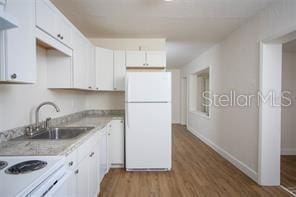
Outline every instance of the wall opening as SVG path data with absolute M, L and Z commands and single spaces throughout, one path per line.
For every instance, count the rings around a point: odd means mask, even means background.
M 210 94 L 209 95 L 210 87 L 210 71 L 209 67 L 205 69 L 204 69 L 192 74 L 191 75 L 189 93 L 190 91 L 190 112 L 199 114 L 208 117 L 210 116 L 209 98 Z

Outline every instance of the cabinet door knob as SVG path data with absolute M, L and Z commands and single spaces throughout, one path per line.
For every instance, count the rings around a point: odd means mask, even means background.
M 61 38 L 61 34 L 58 34 L 57 37 L 60 38 Z
M 79 172 L 78 168 L 75 172 L 75 174 L 78 174 Z
M 90 87 L 89 85 L 88 89 L 92 89 L 91 85 Z
M 16 75 L 15 73 L 11 75 L 11 79 L 16 79 L 17 77 L 17 73 Z
M 69 166 L 73 166 L 74 162 L 72 160 L 70 163 L 69 161 Z
M 93 151 L 90 155 L 90 157 L 93 157 L 95 153 Z
M 64 38 L 62 35 L 61 37 L 62 41 Z

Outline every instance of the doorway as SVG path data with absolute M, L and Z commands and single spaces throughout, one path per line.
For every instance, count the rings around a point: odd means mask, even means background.
M 296 93 L 296 39 L 291 41 L 283 44 L 282 69 L 282 90 L 286 92 L 287 96 L 289 93 L 289 98 L 294 98 L 291 100 L 291 104 L 287 101 L 283 104 L 288 106 L 282 106 L 281 115 L 281 185 L 289 190 L 295 194 L 296 194 L 296 128 L 296 121 L 294 120 L 296 116 L 296 107 L 295 103 Z
M 273 93 L 272 97 L 273 103 L 267 102 L 262 99 L 260 101 L 259 139 L 258 180 L 258 184 L 265 186 L 279 186 L 283 181 L 281 179 L 289 167 L 284 167 L 286 163 L 289 163 L 286 158 L 280 156 L 286 151 L 282 149 L 284 148 L 283 141 L 285 137 L 283 133 L 283 127 L 292 127 L 285 124 L 288 121 L 296 122 L 292 118 L 296 116 L 284 115 L 286 113 L 285 108 L 281 105 L 285 104 L 286 99 L 282 95 L 287 87 L 287 78 L 286 74 L 289 74 L 292 79 L 296 74 L 296 67 L 294 76 L 290 70 L 286 70 L 284 57 L 285 55 L 283 50 L 289 42 L 296 39 L 296 32 L 286 34 L 283 34 L 283 36 L 270 39 L 261 44 L 260 53 L 260 91 L 261 95 L 266 95 L 271 92 Z M 290 95 L 291 99 L 295 102 L 295 97 Z M 290 112 L 292 107 L 293 106 L 288 106 Z M 292 119 L 290 121 L 287 117 Z M 296 84 L 291 85 L 295 86 Z
M 187 79 L 186 77 L 182 77 L 181 80 L 181 123 L 182 125 L 186 125 L 187 128 L 188 107 L 188 100 L 187 91 L 188 93 L 187 88 Z

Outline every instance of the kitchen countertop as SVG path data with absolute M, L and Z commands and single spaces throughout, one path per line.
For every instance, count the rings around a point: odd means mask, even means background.
M 0 144 L 0 156 L 19 156 L 17 155 L 26 156 L 55 156 L 62 155 L 66 156 L 69 154 L 94 134 L 106 126 L 111 120 L 116 119 L 122 119 L 122 116 L 114 116 L 111 115 L 107 116 L 92 116 L 84 117 L 80 119 L 75 121 L 62 124 L 56 126 L 65 127 L 95 127 L 95 128 L 78 136 L 78 137 L 72 139 L 62 140 L 34 140 L 30 139 L 16 140 L 11 140 Z

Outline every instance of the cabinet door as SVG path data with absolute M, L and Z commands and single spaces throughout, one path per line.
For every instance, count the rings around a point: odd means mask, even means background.
M 89 170 L 89 161 L 90 163 L 89 157 L 85 157 L 78 165 L 78 170 L 76 170 L 77 182 L 77 196 L 80 197 L 87 197 L 89 194 L 89 176 L 88 178 Z
M 146 56 L 146 62 L 148 67 L 166 67 L 166 52 L 164 51 L 147 51 Z
M 96 74 L 97 72 L 96 79 L 96 85 L 99 90 L 106 91 L 112 91 L 113 89 L 113 51 L 111 50 L 101 48 L 97 47 L 96 50 Z
M 86 79 L 87 73 L 87 69 L 85 63 L 85 41 L 83 37 L 77 32 L 73 32 L 73 87 L 75 88 L 82 89 L 86 89 L 87 87 Z
M 6 67 L 6 80 L 11 81 L 28 83 L 32 83 L 36 82 L 36 51 L 35 28 L 35 0 L 21 0 L 23 1 L 15 0 L 8 0 L 6 7 L 6 11 L 17 18 L 19 26 L 17 28 L 6 31 Z
M 98 173 L 99 175 L 99 167 L 98 163 L 99 155 L 99 143 L 96 143 L 95 147 L 94 145 L 91 152 L 89 156 L 90 157 L 89 168 L 89 196 L 93 197 L 98 195 L 99 189 L 99 178 Z
M 56 38 L 66 45 L 72 48 L 72 28 L 68 22 L 63 18 L 60 16 L 58 16 L 57 25 L 57 33 Z
M 56 17 L 56 12 L 49 4 L 49 3 L 43 0 L 36 0 L 36 25 L 45 32 L 53 36 L 53 37 L 57 37 L 57 27 L 56 23 L 57 21 Z
M 100 176 L 100 183 L 107 172 L 108 170 L 108 161 L 107 163 L 108 157 L 108 143 L 107 130 L 105 127 L 101 132 L 100 139 L 100 143 L 99 141 L 100 146 L 100 150 L 99 148 L 100 153 L 99 154 L 100 168 L 99 172 Z
M 77 183 L 77 179 L 78 175 L 74 173 L 76 172 L 72 171 L 70 172 L 71 174 L 71 176 L 68 182 L 67 189 L 68 191 L 67 192 L 68 196 L 74 197 L 78 197 L 77 192 L 78 192 Z
M 126 65 L 125 67 L 126 60 L 125 55 L 125 51 L 114 51 L 114 90 L 120 91 L 124 91 L 125 89 L 125 83 Z
M 126 51 L 126 67 L 130 68 L 135 67 L 145 67 L 146 65 L 146 55 L 145 51 Z
M 107 126 L 107 171 L 108 173 L 111 167 L 112 150 L 111 137 L 112 125 L 110 122 Z
M 96 73 L 95 56 L 95 48 L 90 42 L 88 45 L 87 61 L 88 69 L 88 74 L 87 78 L 88 86 L 87 84 L 88 89 L 92 90 L 96 90 Z
M 110 133 L 110 140 L 109 140 L 111 148 L 110 151 L 111 152 L 110 157 L 110 161 L 113 166 L 123 166 L 124 164 L 124 125 L 123 120 L 112 120 L 111 124 L 112 124 L 111 130 Z

